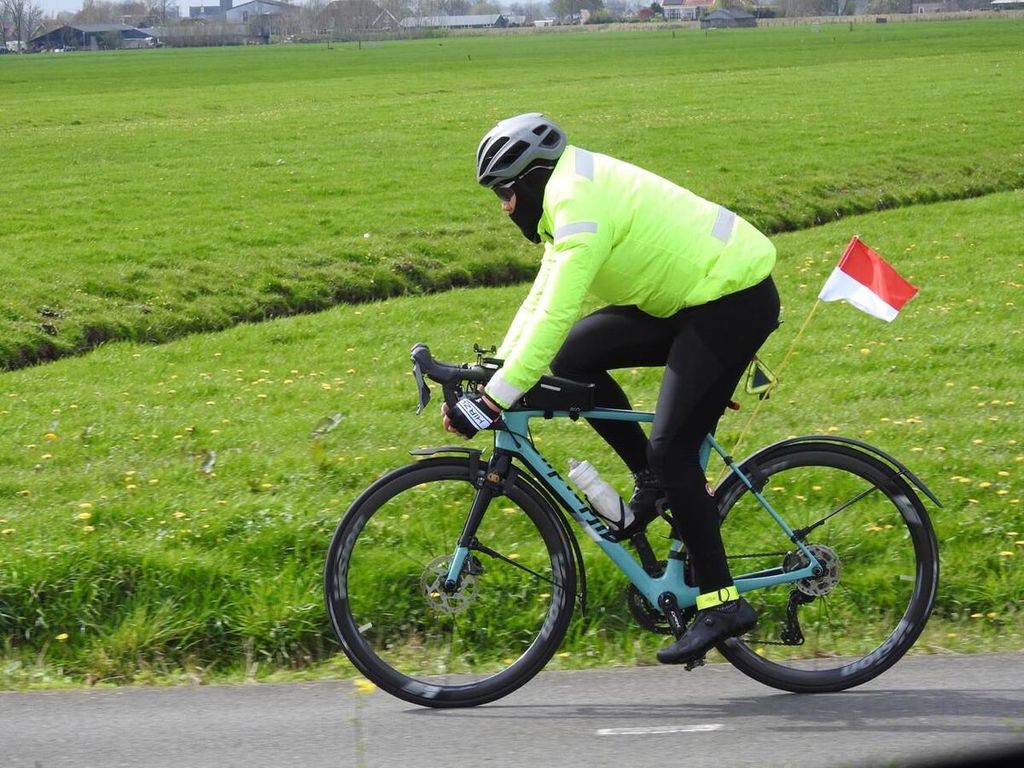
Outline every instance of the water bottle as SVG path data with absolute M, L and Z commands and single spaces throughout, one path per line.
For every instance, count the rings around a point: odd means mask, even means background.
M 614 529 L 620 530 L 632 523 L 634 517 L 631 509 L 622 499 L 614 488 L 601 478 L 589 461 L 579 462 L 570 457 L 568 478 L 582 491 L 597 514 Z

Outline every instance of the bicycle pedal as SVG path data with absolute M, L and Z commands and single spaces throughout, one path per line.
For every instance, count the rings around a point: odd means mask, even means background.
M 697 667 L 704 666 L 706 662 L 706 656 L 702 656 L 698 658 L 686 663 L 684 667 L 685 671 L 691 671 Z

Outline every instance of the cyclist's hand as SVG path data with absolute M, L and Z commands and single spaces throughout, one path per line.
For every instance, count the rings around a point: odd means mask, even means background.
M 465 395 L 457 401 L 454 407 L 450 409 L 446 403 L 442 405 L 442 419 L 444 427 L 447 431 L 460 435 L 468 439 L 473 437 L 478 431 L 491 427 L 501 417 L 501 409 L 489 399 L 481 394 Z

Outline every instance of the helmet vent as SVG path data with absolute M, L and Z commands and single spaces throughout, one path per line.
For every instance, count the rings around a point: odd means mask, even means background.
M 542 146 L 547 147 L 551 147 L 559 145 L 562 140 L 562 138 L 557 131 L 552 130 L 541 141 Z
M 501 163 L 502 167 L 506 167 L 518 160 L 521 156 L 530 146 L 526 141 L 519 140 L 503 153 L 502 161 Z

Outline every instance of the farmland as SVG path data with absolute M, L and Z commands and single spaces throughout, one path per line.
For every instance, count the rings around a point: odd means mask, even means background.
M 6 172 L 1 194 L 0 267 L 5 277 L 0 316 L 0 629 L 6 640 L 0 683 L 12 686 L 264 675 L 278 669 L 339 670 L 320 597 L 321 562 L 333 525 L 357 491 L 416 447 L 446 442 L 433 415 L 416 418 L 406 353 L 413 342 L 428 341 L 444 358 L 468 357 L 473 343 L 496 343 L 522 298 L 537 257 L 472 180 L 472 156 L 479 136 L 497 117 L 529 109 L 544 109 L 563 123 L 576 143 L 642 164 L 740 212 L 774 234 L 785 322 L 765 348 L 769 362 L 787 361 L 779 391 L 757 409 L 755 400 L 723 424 L 720 439 L 741 454 L 786 435 L 826 431 L 871 440 L 910 464 L 945 504 L 934 512 L 944 559 L 938 607 L 919 648 L 939 652 L 1021 647 L 1024 633 L 1018 598 L 1024 588 L 1024 457 L 1019 376 L 1024 226 L 1021 23 L 1012 21 L 663 33 L 600 33 L 405 41 L 380 45 L 148 51 L 4 58 L 0 63 L 5 105 L 0 121 Z M 891 326 L 838 304 L 821 307 L 798 339 L 819 287 L 853 232 L 884 254 L 921 292 Z M 648 661 L 659 643 L 626 622 L 620 582 L 588 551 L 593 611 L 574 622 L 560 664 Z M 627 479 L 583 427 L 552 428 L 538 436 L 554 461 L 588 455 L 622 489 Z M 653 404 L 657 372 L 623 371 L 622 380 L 638 405 Z

